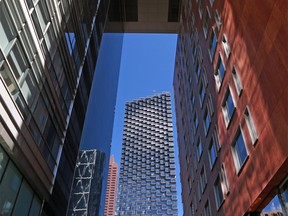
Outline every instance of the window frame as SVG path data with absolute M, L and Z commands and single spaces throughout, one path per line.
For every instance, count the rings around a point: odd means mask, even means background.
M 223 58 L 220 52 L 219 53 L 218 58 L 215 71 L 214 74 L 215 79 L 217 88 L 218 88 L 218 91 L 220 91 L 222 85 L 226 72 L 226 68 L 224 64 Z M 220 68 L 221 70 L 221 64 L 223 68 L 223 74 L 221 74 L 222 69 L 221 71 Z
M 208 7 L 206 5 L 205 15 L 203 23 L 203 31 L 205 38 L 206 39 L 208 35 L 208 31 L 211 21 L 211 14 Z M 207 20 L 207 15 L 208 17 L 208 23 Z
M 211 171 L 216 163 L 217 157 L 218 157 L 217 154 L 217 149 L 215 145 L 215 143 L 214 136 L 213 136 L 210 141 L 208 148 L 208 153 L 210 168 Z M 212 147 L 213 147 L 215 154 L 215 158 L 212 162 L 211 151 Z
M 236 104 L 232 94 L 229 84 L 228 86 L 225 93 L 224 97 L 221 104 L 223 117 L 225 124 L 226 128 L 228 128 L 235 112 L 236 112 Z M 234 109 L 232 111 L 229 109 L 230 107 L 228 102 L 230 97 L 231 97 L 232 105 L 233 103 Z
M 258 135 L 255 125 L 253 118 L 251 114 L 251 112 L 248 106 L 247 105 L 244 111 L 244 116 L 246 124 L 248 129 L 252 144 L 255 145 L 255 144 L 258 140 Z
M 207 104 L 206 107 L 204 111 L 203 120 L 204 129 L 205 133 L 205 136 L 207 136 L 210 128 L 211 126 L 211 115 Z M 205 124 L 207 123 L 206 121 L 207 117 L 209 121 L 209 125 Z
M 196 146 L 197 150 L 196 153 L 197 151 L 197 156 L 198 162 L 199 162 L 203 154 L 203 148 L 201 138 L 199 137 L 197 141 L 197 145 Z
M 236 169 L 236 174 L 239 175 L 249 157 L 249 153 L 247 147 L 246 142 L 241 126 L 239 126 L 235 134 L 231 144 L 231 149 L 234 163 L 235 171 Z M 236 150 L 236 145 L 238 144 L 238 140 L 241 134 L 243 142 L 243 144 L 246 152 L 246 156 L 242 161 L 242 158 L 240 162 L 238 150 Z
M 225 199 L 222 186 L 221 183 L 221 178 L 219 174 L 218 174 L 213 186 L 215 201 L 217 210 L 219 210 L 223 203 Z M 221 192 L 218 190 L 221 189 Z M 220 199 L 221 198 L 223 199 Z
M 234 83 L 236 90 L 238 96 L 240 96 L 243 90 L 242 84 L 238 74 L 238 72 L 235 65 L 234 65 L 231 71 Z
M 208 47 L 208 51 L 211 63 L 213 60 L 216 52 L 217 46 L 217 36 L 215 30 L 215 29 L 213 26 L 211 30 L 210 37 Z M 215 40 L 215 47 L 213 46 L 214 42 L 214 38 Z M 213 51 L 212 49 L 213 47 Z
M 228 40 L 226 34 L 223 34 L 222 39 L 222 43 L 223 49 L 227 59 L 229 59 L 231 52 L 231 48 L 228 42 Z

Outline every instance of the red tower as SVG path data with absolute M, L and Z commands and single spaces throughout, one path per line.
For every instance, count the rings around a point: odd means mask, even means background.
M 116 201 L 117 191 L 117 187 L 118 169 L 118 164 L 114 162 L 114 158 L 113 154 L 110 158 L 108 176 L 108 180 L 106 192 L 105 208 L 104 213 L 105 216 L 114 216 Z

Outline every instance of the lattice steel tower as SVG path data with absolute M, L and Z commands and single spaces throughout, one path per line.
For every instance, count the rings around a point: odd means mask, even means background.
M 175 167 L 171 104 L 170 93 L 163 93 L 150 97 L 141 99 L 126 103 L 121 162 L 120 173 L 116 211 L 116 215 L 177 215 L 177 203 L 176 186 Z

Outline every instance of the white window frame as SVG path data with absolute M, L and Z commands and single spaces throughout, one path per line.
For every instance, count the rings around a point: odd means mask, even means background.
M 233 158 L 234 164 L 236 170 L 236 174 L 239 175 L 239 174 L 246 162 L 249 157 L 249 153 L 247 147 L 245 138 L 241 127 L 239 126 L 235 134 L 231 145 L 231 149 Z M 246 150 L 246 154 L 247 154 L 245 159 L 243 161 L 241 165 L 238 153 L 235 148 L 237 142 L 240 135 L 240 133 L 243 139 L 244 145 L 244 146 Z
M 245 109 L 244 114 L 244 116 L 246 123 L 249 133 L 253 146 L 257 141 L 258 139 L 258 136 L 254 122 L 249 108 L 248 105 Z
M 239 96 L 241 95 L 243 89 L 240 78 L 239 77 L 238 72 L 235 65 L 234 65 L 231 71 L 235 87 L 236 89 L 238 97 Z
M 216 68 L 214 74 L 216 85 L 218 89 L 219 92 L 220 90 L 222 85 L 226 72 L 226 67 L 225 67 L 223 59 L 221 53 L 219 53 L 217 61 Z M 219 71 L 221 70 L 219 70 L 220 68 L 221 62 L 222 62 L 223 68 L 224 70 L 222 78 L 221 75 Z
M 221 106 L 222 106 L 222 112 L 224 120 L 226 127 L 227 129 L 229 125 L 235 112 L 236 108 L 236 104 L 234 99 L 233 96 L 230 86 L 228 84 L 228 86 L 225 93 L 224 98 L 223 98 Z M 233 113 L 229 113 L 228 107 L 227 106 L 227 102 L 229 95 L 230 94 L 234 107 L 233 111 L 231 112 Z
M 231 53 L 231 49 L 229 44 L 228 41 L 227 37 L 224 33 L 222 39 L 222 43 L 224 51 L 225 54 L 227 59 L 229 59 Z

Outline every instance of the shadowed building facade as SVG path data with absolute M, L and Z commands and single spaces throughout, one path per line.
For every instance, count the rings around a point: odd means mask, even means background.
M 287 12 L 288 2 L 284 0 L 265 0 L 257 3 L 253 1 L 209 0 L 182 0 L 180 31 L 178 38 L 174 83 L 180 165 L 181 169 L 182 197 L 185 216 L 192 215 L 260 215 L 261 211 L 275 195 L 279 194 L 284 210 L 287 214 L 287 175 L 288 161 L 287 134 L 288 129 L 287 116 L 288 81 L 287 44 L 288 29 Z
M 141 99 L 126 103 L 125 108 L 124 126 L 120 172 L 116 210 L 115 215 L 178 215 L 177 208 L 176 177 L 174 151 L 171 104 L 170 93 L 164 93 L 157 95 Z

